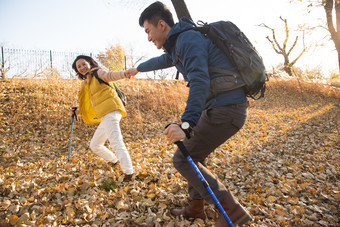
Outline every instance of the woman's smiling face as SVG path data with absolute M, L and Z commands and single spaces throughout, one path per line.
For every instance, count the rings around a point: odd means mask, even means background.
M 76 66 L 76 67 L 79 73 L 83 75 L 87 75 L 85 74 L 88 73 L 90 70 L 90 63 L 88 62 L 84 59 L 79 59 L 78 61 L 77 59 Z

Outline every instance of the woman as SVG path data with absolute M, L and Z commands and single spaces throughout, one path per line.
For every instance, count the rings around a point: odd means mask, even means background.
M 122 117 L 126 117 L 126 111 L 124 106 L 116 91 L 112 82 L 113 81 L 125 78 L 131 78 L 125 72 L 121 71 L 114 72 L 114 71 L 107 72 L 99 67 L 97 62 L 93 58 L 83 55 L 79 55 L 72 64 L 72 67 L 77 74 L 79 79 L 83 80 L 78 96 L 79 111 L 85 123 L 90 124 L 100 122 L 100 123 L 93 136 L 90 143 L 90 149 L 99 156 L 105 160 L 114 164 L 115 164 L 119 161 L 122 169 L 125 174 L 124 181 L 128 181 L 131 180 L 134 172 L 131 159 L 123 140 L 119 123 Z M 109 140 L 110 144 L 114 151 L 114 153 L 104 146 L 107 139 Z M 75 113 L 73 109 L 71 113 Z

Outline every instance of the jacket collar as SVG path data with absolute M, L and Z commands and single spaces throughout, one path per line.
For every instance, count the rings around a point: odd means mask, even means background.
M 184 17 L 182 17 L 179 21 L 179 22 L 174 25 L 171 29 L 167 36 L 167 38 L 163 46 L 166 51 L 169 52 L 175 45 L 178 35 L 183 32 L 195 26 L 197 26 L 192 21 Z

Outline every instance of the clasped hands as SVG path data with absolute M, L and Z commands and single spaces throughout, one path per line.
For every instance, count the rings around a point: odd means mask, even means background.
M 124 76 L 125 74 L 126 78 L 131 79 L 131 77 L 134 77 L 138 72 L 139 71 L 135 68 L 130 68 L 124 71 Z

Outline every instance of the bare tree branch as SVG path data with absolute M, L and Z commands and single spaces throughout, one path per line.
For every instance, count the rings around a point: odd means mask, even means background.
M 285 40 L 283 44 L 283 48 L 284 52 L 286 50 L 286 46 L 288 41 L 289 36 L 289 32 L 288 28 L 287 21 L 288 20 L 284 19 L 280 16 L 280 19 L 284 22 L 285 26 L 285 33 L 286 35 Z
M 272 34 L 272 39 L 267 36 L 266 38 L 271 44 L 273 48 L 276 53 L 282 55 L 284 59 L 284 71 L 286 71 L 290 76 L 294 75 L 292 73 L 292 67 L 303 54 L 307 50 L 305 46 L 304 39 L 304 31 L 303 34 L 303 49 L 300 53 L 294 60 L 294 61 L 290 62 L 289 57 L 293 50 L 296 46 L 298 42 L 298 37 L 297 35 L 293 44 L 289 49 L 287 53 L 287 45 L 289 38 L 289 29 L 288 25 L 287 20 L 281 17 L 279 18 L 284 22 L 285 28 L 285 38 L 281 48 L 281 46 L 278 42 L 277 38 L 276 37 L 275 29 L 272 28 L 264 24 L 263 23 L 258 26 L 263 27 L 271 30 Z
M 298 39 L 298 36 L 296 36 L 296 38 L 292 46 L 289 50 L 287 54 L 289 56 L 292 51 L 295 47 L 297 43 Z
M 268 41 L 272 43 L 273 50 L 274 49 L 277 54 L 283 54 L 283 52 L 276 49 L 276 47 L 274 43 L 269 37 L 270 36 L 265 37 L 268 39 L 266 40 L 270 40 Z

